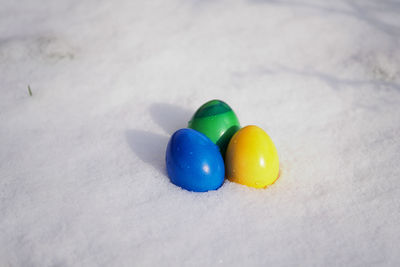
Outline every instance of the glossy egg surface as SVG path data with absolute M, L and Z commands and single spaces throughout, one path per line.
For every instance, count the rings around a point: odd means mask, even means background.
M 198 131 L 204 134 L 213 142 L 218 145 L 223 156 L 225 155 L 226 148 L 232 136 L 240 129 L 240 125 L 238 119 L 236 115 L 230 107 L 224 102 L 220 100 L 211 100 L 200 107 L 189 122 L 188 127 Z
M 166 165 L 168 175 L 172 183 L 185 189 L 190 191 L 203 192 L 217 189 L 223 184 L 225 171 L 224 166 L 224 162 L 218 147 L 207 137 L 203 134 L 193 129 L 180 129 L 172 135 L 167 146 L 166 155 Z
M 264 188 L 274 183 L 279 176 L 279 160 L 277 151 L 275 146 L 271 139 L 265 131 L 258 127 L 251 125 L 240 129 L 231 139 L 227 149 L 225 158 L 226 176 L 230 181 L 256 188 Z

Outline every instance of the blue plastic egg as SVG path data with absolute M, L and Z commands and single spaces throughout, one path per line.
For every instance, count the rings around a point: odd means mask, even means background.
M 193 129 L 180 129 L 172 135 L 168 144 L 166 152 L 166 165 L 168 175 L 172 183 L 185 189 L 190 191 L 203 192 L 217 189 L 223 184 L 224 180 L 225 171 L 223 159 L 220 153 L 218 146 L 213 143 L 210 139 L 203 134 Z

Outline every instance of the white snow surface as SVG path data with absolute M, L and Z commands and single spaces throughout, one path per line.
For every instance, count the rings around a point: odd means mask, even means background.
M 235 0 L 209 0 L 133 1 L 129 0 L 33 1 L 0 0 L 0 266 L 400 266 L 400 1 L 392 0 L 381 1 Z M 253 124 L 262 127 L 275 142 L 281 161 L 281 178 L 267 189 L 254 189 L 227 181 L 219 190 L 205 193 L 188 192 L 170 183 L 165 170 L 165 148 L 173 131 L 186 127 L 189 119 L 200 105 L 211 99 L 223 99 L 233 108 L 243 126 Z M 29 96 L 27 85 L 32 88 L 33 96 Z

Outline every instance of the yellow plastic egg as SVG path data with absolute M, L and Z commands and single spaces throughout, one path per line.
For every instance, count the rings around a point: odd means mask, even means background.
M 227 179 L 234 182 L 256 188 L 264 188 L 273 183 L 279 178 L 279 160 L 277 151 L 275 146 L 271 139 L 265 131 L 258 127 L 251 125 L 240 129 L 231 139 L 227 148 L 225 162 Z

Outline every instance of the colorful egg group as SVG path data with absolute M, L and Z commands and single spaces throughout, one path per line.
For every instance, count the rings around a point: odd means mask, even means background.
M 166 165 L 168 175 L 172 183 L 190 191 L 203 192 L 217 189 L 223 184 L 225 176 L 230 181 L 256 188 L 264 188 L 274 183 L 279 177 L 279 159 L 276 147 L 266 132 L 257 126 L 251 125 L 240 129 L 238 118 L 229 105 L 219 100 L 211 100 L 200 107 L 195 113 L 188 124 L 189 128 L 176 131 L 171 137 L 166 150 Z
M 172 183 L 185 189 L 190 191 L 203 192 L 217 189 L 223 184 L 225 171 L 223 160 L 218 147 L 208 138 L 201 133 L 192 129 L 180 129 L 173 134 L 167 146 L 166 155 L 166 163 L 168 175 Z
M 241 184 L 257 188 L 263 188 L 275 182 L 279 175 L 279 158 L 274 144 L 266 132 L 256 126 L 246 126 L 238 131 L 231 139 L 227 149 L 225 161 L 226 165 L 226 177 L 231 181 Z
M 189 122 L 188 125 L 189 128 L 196 130 L 204 134 L 213 142 L 218 145 L 223 156 L 225 155 L 226 148 L 232 136 L 240 129 L 240 125 L 238 119 L 236 115 L 230 107 L 224 102 L 220 100 L 211 100 L 200 107 Z

